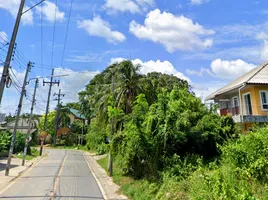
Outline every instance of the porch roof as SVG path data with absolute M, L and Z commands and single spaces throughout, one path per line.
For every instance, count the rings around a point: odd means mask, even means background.
M 208 101 L 208 100 L 212 100 L 217 96 L 225 93 L 232 90 L 237 89 L 245 84 L 268 84 L 268 62 L 265 63 L 257 67 L 245 74 L 236 79 L 230 83 L 221 88 L 208 96 L 207 96 L 205 100 Z

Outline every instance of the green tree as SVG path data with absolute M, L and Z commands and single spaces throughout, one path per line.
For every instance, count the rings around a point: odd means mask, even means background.
M 56 112 L 54 111 L 50 112 L 49 112 L 47 116 L 47 121 L 46 130 L 48 134 L 54 135 L 55 133 L 55 128 Z M 45 116 L 44 114 L 40 119 L 40 121 L 38 125 L 39 133 L 40 133 L 44 130 L 44 126 Z

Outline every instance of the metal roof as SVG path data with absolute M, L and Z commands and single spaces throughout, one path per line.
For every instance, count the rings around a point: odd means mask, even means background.
M 69 108 L 70 112 L 78 118 L 83 119 L 85 120 L 86 118 L 84 114 L 80 114 L 78 110 L 70 108 L 70 110 Z
M 268 84 L 268 62 L 265 63 L 257 67 L 245 74 L 241 76 L 225 86 L 221 88 L 215 92 L 208 96 L 207 96 L 205 100 L 211 100 L 215 98 L 216 96 L 227 92 L 232 90 L 237 89 L 243 85 L 244 84 Z

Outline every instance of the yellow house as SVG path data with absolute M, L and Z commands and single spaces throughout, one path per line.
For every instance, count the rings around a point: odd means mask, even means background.
M 242 129 L 246 131 L 250 130 L 254 122 L 265 123 L 263 122 L 268 122 L 268 62 L 257 67 L 213 93 L 206 98 L 206 100 L 214 100 L 214 102 L 219 104 L 220 108 L 220 115 L 231 115 L 234 121 L 240 124 Z

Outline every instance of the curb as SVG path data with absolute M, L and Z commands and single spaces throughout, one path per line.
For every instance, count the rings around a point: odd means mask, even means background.
M 102 194 L 104 199 L 106 200 L 110 200 L 109 199 L 107 196 L 106 192 L 102 186 L 99 180 L 99 178 L 98 178 L 93 170 L 93 169 L 89 163 L 87 158 L 86 157 L 84 150 L 83 152 L 82 150 L 84 158 L 85 159 L 88 166 L 92 174 L 95 179 Z

